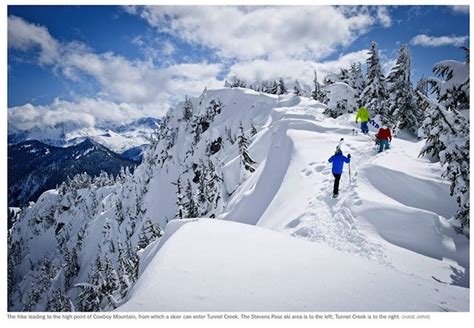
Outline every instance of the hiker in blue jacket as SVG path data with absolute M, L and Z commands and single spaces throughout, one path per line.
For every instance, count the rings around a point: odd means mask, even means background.
M 329 158 L 329 162 L 332 163 L 332 172 L 334 177 L 335 177 L 333 193 L 333 198 L 337 198 L 339 191 L 339 184 L 341 176 L 342 175 L 344 162 L 346 163 L 350 163 L 350 161 L 351 155 L 344 156 L 339 146 L 334 155 Z

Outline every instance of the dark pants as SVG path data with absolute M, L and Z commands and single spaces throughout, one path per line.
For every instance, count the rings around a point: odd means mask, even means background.
M 369 132 L 368 123 L 369 122 L 361 122 L 361 129 L 364 134 L 367 134 Z
M 335 177 L 333 193 L 334 195 L 338 195 L 339 185 L 340 180 L 341 176 L 341 174 L 333 173 L 334 178 Z
M 384 140 L 379 140 L 379 151 L 378 151 L 379 153 L 383 151 L 384 149 L 388 149 L 390 148 L 389 143 L 390 142 L 386 139 L 382 139 Z

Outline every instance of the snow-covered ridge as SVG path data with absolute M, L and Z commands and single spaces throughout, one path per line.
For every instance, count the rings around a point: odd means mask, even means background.
M 291 95 L 270 95 L 239 88 L 224 88 L 205 92 L 180 104 L 164 118 L 159 134 L 133 175 L 125 174 L 116 181 L 76 182 L 64 189 L 43 194 L 36 204 L 27 208 L 12 230 L 10 244 L 15 246 L 10 262 L 14 270 L 10 308 L 14 310 L 58 310 L 54 299 L 62 298 L 73 305 L 69 308 L 83 311 L 116 308 L 126 311 L 207 310 L 311 310 L 318 311 L 395 310 L 414 311 L 468 310 L 468 239 L 455 233 L 446 219 L 456 207 L 449 195 L 449 185 L 439 178 L 440 167 L 417 157 L 423 144 L 396 138 L 390 151 L 377 156 L 371 139 L 363 135 L 352 136 L 354 115 L 348 114 L 332 119 L 323 115 L 326 106 L 308 98 Z M 345 140 L 342 150 L 352 154 L 350 181 L 347 168 L 341 182 L 341 198 L 331 199 L 332 178 L 327 160 L 342 136 Z M 249 140 L 247 151 L 253 162 L 253 173 L 243 168 L 242 149 L 239 144 L 242 134 Z M 214 217 L 195 221 L 170 221 L 181 217 Z M 275 304 L 274 290 L 281 286 L 285 295 Z M 176 290 L 176 279 L 188 287 L 179 294 Z M 347 272 L 355 272 L 348 280 Z

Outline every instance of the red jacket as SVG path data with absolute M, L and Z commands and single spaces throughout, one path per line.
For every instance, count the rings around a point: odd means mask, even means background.
M 385 129 L 381 128 L 376 136 L 378 140 L 390 140 L 391 143 L 392 137 L 392 136 L 389 128 Z

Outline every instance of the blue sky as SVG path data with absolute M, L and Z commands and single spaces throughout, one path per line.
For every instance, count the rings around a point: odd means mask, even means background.
M 357 61 L 364 62 L 371 40 L 376 41 L 387 72 L 396 59 L 398 46 L 404 42 L 409 44 L 412 55 L 412 77 L 415 83 L 422 75 L 430 77 L 432 66 L 438 61 L 448 59 L 463 61 L 463 53 L 458 47 L 469 45 L 469 15 L 467 7 L 425 6 L 406 6 L 310 7 L 278 7 L 186 6 L 182 7 L 54 6 L 8 6 L 8 105 L 10 109 L 9 120 L 25 120 L 22 116 L 33 111 L 65 110 L 87 103 L 92 108 L 94 101 L 122 108 L 130 116 L 150 115 L 159 116 L 186 94 L 197 95 L 206 87 L 223 86 L 223 79 L 238 75 L 249 80 L 283 77 L 311 83 L 314 68 L 322 76 Z M 105 119 L 100 112 L 90 109 L 89 113 L 97 119 Z

